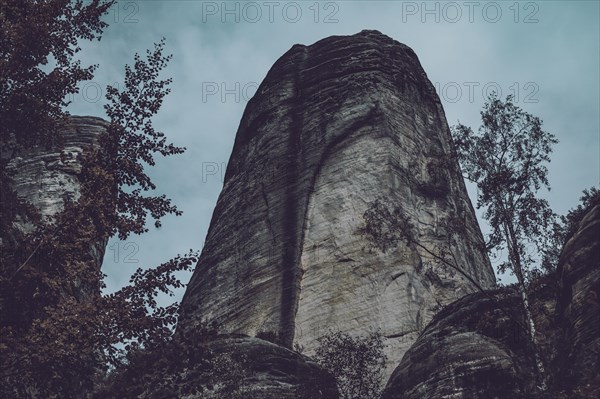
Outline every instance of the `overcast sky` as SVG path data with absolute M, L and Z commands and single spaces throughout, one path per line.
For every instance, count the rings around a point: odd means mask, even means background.
M 72 114 L 103 116 L 105 85 L 123 82 L 124 65 L 131 62 L 134 52 L 144 52 L 163 37 L 167 39 L 166 50 L 174 56 L 164 76 L 174 78 L 172 90 L 154 124 L 175 143 L 189 148 L 185 154 L 159 160 L 151 173 L 161 192 L 172 198 L 183 212 L 183 217 L 165 217 L 162 228 L 141 236 L 132 236 L 126 242 L 110 241 L 103 267 L 108 276 L 109 291 L 122 286 L 136 267 L 154 266 L 190 249 L 201 249 L 222 184 L 222 176 L 245 105 L 274 62 L 295 43 L 310 44 L 327 36 L 353 34 L 365 29 L 375 29 L 411 47 L 417 54 L 430 80 L 436 85 L 450 125 L 460 122 L 475 127 L 479 126 L 479 114 L 487 91 L 496 90 L 504 96 L 512 93 L 518 106 L 543 119 L 545 129 L 555 134 L 560 141 L 553 153 L 549 179 L 553 190 L 545 196 L 555 211 L 561 214 L 576 205 L 583 189 L 600 183 L 600 32 L 599 1 L 471 2 L 349 1 L 260 1 L 256 2 L 166 1 L 121 1 L 115 5 L 106 19 L 110 24 L 100 42 L 84 43 L 81 58 L 85 64 L 99 63 L 94 82 L 83 82 L 69 109 Z M 202 173 L 217 168 L 215 175 Z

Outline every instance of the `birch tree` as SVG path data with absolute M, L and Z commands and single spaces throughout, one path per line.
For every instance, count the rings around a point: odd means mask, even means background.
M 545 239 L 556 217 L 546 200 L 538 197 L 539 190 L 543 188 L 549 189 L 547 165 L 552 148 L 557 141 L 554 135 L 542 129 L 542 120 L 524 111 L 513 103 L 513 98 L 509 95 L 504 102 L 494 94 L 490 95 L 481 112 L 482 124 L 477 132 L 460 123 L 452 128 L 453 139 L 464 177 L 477 185 L 477 208 L 484 208 L 483 217 L 489 222 L 491 229 L 488 245 L 489 250 L 507 250 L 508 259 L 497 267 L 499 272 L 511 271 L 517 279 L 517 287 L 521 297 L 531 341 L 537 349 L 536 328 L 526 287 L 533 273 L 538 266 Z M 536 348 L 536 364 L 540 375 L 544 376 L 544 365 Z

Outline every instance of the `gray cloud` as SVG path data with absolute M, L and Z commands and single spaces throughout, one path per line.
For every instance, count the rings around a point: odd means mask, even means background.
M 575 205 L 582 190 L 600 182 L 599 110 L 600 106 L 599 4 L 591 1 L 497 2 L 409 2 L 403 1 L 275 2 L 121 1 L 106 19 L 111 24 L 101 42 L 85 43 L 81 57 L 84 63 L 100 64 L 94 82 L 87 82 L 87 99 L 81 94 L 75 96 L 69 111 L 75 114 L 104 116 L 101 98 L 94 102 L 97 89 L 123 80 L 123 65 L 131 62 L 134 52 L 143 52 L 163 36 L 167 38 L 167 50 L 175 56 L 165 75 L 173 78 L 172 91 L 155 123 L 176 144 L 189 147 L 187 153 L 172 159 L 160 160 L 151 172 L 162 192 L 173 198 L 184 212 L 184 217 L 168 217 L 161 228 L 143 236 L 130 238 L 138 250 L 132 258 L 139 263 L 124 263 L 125 244 L 111 240 L 104 267 L 110 291 L 124 285 L 136 266 L 155 265 L 191 248 L 201 248 L 221 186 L 221 168 L 228 160 L 239 121 L 248 98 L 274 62 L 295 43 L 309 44 L 330 35 L 352 34 L 364 29 L 377 29 L 414 49 L 430 79 L 438 87 L 450 125 L 461 122 L 475 127 L 479 125 L 479 112 L 484 100 L 484 89 L 500 88 L 503 95 L 514 93 L 520 106 L 543 119 L 545 127 L 559 138 L 550 169 L 551 192 L 545 194 L 556 211 L 562 213 Z M 115 248 L 120 248 L 120 258 L 115 258 Z M 203 178 L 203 171 L 217 171 Z

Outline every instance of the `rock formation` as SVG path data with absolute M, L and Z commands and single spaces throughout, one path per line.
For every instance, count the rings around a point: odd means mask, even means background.
M 373 30 L 350 36 L 329 37 L 309 46 L 296 45 L 276 62 L 245 110 L 200 261 L 185 294 L 177 334 L 159 350 L 132 352 L 129 365 L 100 384 L 94 395 L 100 398 L 169 398 L 338 399 L 339 394 L 333 377 L 304 355 L 289 349 L 294 346 L 310 356 L 318 345 L 318 338 L 330 330 L 363 336 L 379 328 L 385 338 L 389 380 L 381 399 L 486 398 L 538 398 L 532 347 L 527 335 L 518 293 L 512 288 L 495 289 L 494 273 L 481 247 L 482 237 L 451 147 L 449 130 L 439 99 L 411 49 Z M 586 214 L 562 251 L 558 272 L 537 282 L 529 293 L 550 385 L 543 398 L 600 397 L 600 378 L 596 370 L 600 359 L 600 203 Z M 96 146 L 108 123 L 98 118 L 74 116 L 64 132 L 64 145 L 57 149 L 33 149 L 14 156 L 9 166 L 14 172 L 14 189 L 45 218 L 61 211 L 64 198 L 79 197 L 79 156 L 86 146 Z M 415 226 L 420 247 L 399 244 L 388 252 L 377 251 L 361 233 L 364 211 L 377 199 L 399 206 Z M 34 226 L 25 214 L 19 215 L 8 235 L 0 238 L 0 249 L 18 243 Z M 479 292 L 471 281 L 443 266 L 431 253 L 441 246 L 451 251 L 457 264 L 486 292 Z M 90 243 L 96 264 L 100 268 L 106 242 Z M 203 330 L 208 322 L 218 323 L 221 336 Z M 448 234 L 457 239 L 448 245 Z
M 241 376 L 235 383 L 243 393 L 242 398 L 250 397 L 254 399 L 337 399 L 339 395 L 335 379 L 316 364 L 297 353 L 267 341 L 252 337 L 238 336 L 240 337 L 226 337 L 210 342 L 209 347 L 215 354 L 220 355 L 230 356 L 242 366 Z
M 129 397 L 160 398 L 173 397 L 227 399 L 251 397 L 257 399 L 338 399 L 339 395 L 334 378 L 316 364 L 300 354 L 262 339 L 244 336 L 219 336 L 202 343 L 202 349 L 195 352 L 197 343 L 175 341 L 168 343 L 178 349 L 169 356 L 164 352 L 157 351 L 146 355 L 152 360 L 145 364 L 136 363 L 137 368 L 129 368 L 96 387 L 95 398 L 124 398 Z M 107 122 L 97 117 L 74 117 L 62 132 L 63 140 L 61 145 L 54 148 L 35 148 L 24 151 L 12 158 L 8 166 L 13 174 L 13 188 L 17 195 L 27 200 L 42 218 L 52 217 L 64 209 L 63 198 L 75 200 L 80 197 L 80 184 L 78 176 L 82 166 L 79 157 L 87 147 L 96 147 L 100 136 L 108 126 Z M 17 245 L 34 227 L 33 221 L 25 214 L 17 214 L 16 220 L 6 237 L 0 237 L 2 245 Z M 90 266 L 101 268 L 106 241 L 89 243 L 95 262 Z M 210 353 L 216 356 L 216 361 L 204 363 L 193 356 Z M 0 294 L 0 313 L 5 310 L 4 298 Z M 232 388 L 238 396 L 233 396 L 223 388 Z M 158 365 L 166 365 L 166 369 L 160 369 Z M 177 368 L 184 363 L 186 368 Z M 156 378 L 157 369 L 161 374 Z
M 17 195 L 28 201 L 39 213 L 43 219 L 54 215 L 63 209 L 63 199 L 68 198 L 75 200 L 80 196 L 78 176 L 81 169 L 81 164 L 78 157 L 86 147 L 97 147 L 100 135 L 106 131 L 108 123 L 101 118 L 91 117 L 72 116 L 62 133 L 63 137 L 63 142 L 59 148 L 48 148 L 37 147 L 19 152 L 9 161 L 8 168 L 12 174 L 13 188 Z M 24 235 L 33 229 L 33 224 L 28 220 L 26 215 L 17 215 L 13 228 L 6 237 L 0 237 L 0 246 L 11 246 L 22 240 Z M 92 243 L 92 249 L 97 269 L 101 266 L 105 248 L 107 242 Z
M 444 308 L 433 320 L 418 339 L 405 354 L 400 364 L 393 373 L 386 388 L 384 399 L 397 399 L 460 397 L 477 399 L 508 398 L 524 398 L 523 394 L 531 383 L 534 367 L 524 322 L 520 309 L 519 295 L 513 290 L 502 289 L 493 292 L 472 294 Z
M 538 340 L 548 375 L 548 391 L 541 393 L 535 390 L 537 379 L 533 361 L 534 357 L 529 339 L 526 333 L 522 308 L 517 292 L 509 288 L 470 295 L 448 306 L 438 313 L 415 343 L 406 353 L 387 384 L 383 399 L 430 399 L 446 397 L 485 398 L 596 398 L 600 396 L 600 381 L 597 370 L 600 359 L 600 303 L 598 299 L 600 288 L 600 203 L 591 209 L 579 224 L 579 228 L 563 249 L 557 273 L 537 282 L 530 293 L 534 318 L 538 327 Z
M 204 343 L 197 341 L 189 342 L 157 352 L 146 354 L 147 358 L 134 360 L 133 367 L 112 379 L 105 387 L 97 392 L 94 397 L 103 399 L 118 398 L 175 398 L 200 399 L 338 399 L 339 395 L 334 378 L 314 363 L 295 352 L 261 339 L 238 335 L 216 337 Z
M 360 335 L 379 329 L 385 337 L 389 373 L 438 308 L 476 290 L 465 278 L 442 267 L 438 261 L 417 248 L 402 245 L 385 253 L 370 250 L 368 241 L 357 233 L 364 223 L 362 216 L 371 202 L 379 198 L 401 205 L 417 228 L 419 243 L 432 250 L 446 240 L 445 224 L 450 217 L 459 219 L 462 226 L 452 250 L 460 266 L 485 289 L 495 286 L 494 272 L 479 245 L 482 237 L 451 147 L 450 134 L 442 106 L 415 53 L 408 47 L 376 31 L 364 31 L 352 36 L 332 36 L 309 46 L 295 45 L 273 65 L 243 114 L 221 192 L 200 259 L 183 300 L 179 330 L 191 330 L 205 321 L 218 321 L 224 333 L 275 333 L 284 346 L 300 345 L 309 356 L 318 344 L 317 339 L 330 329 Z
M 576 233 L 568 240 L 563 249 L 559 265 L 560 284 L 557 305 L 557 314 L 558 326 L 561 332 L 556 361 L 557 389 L 575 393 L 583 397 L 600 398 L 600 375 L 597 370 L 600 363 L 600 202 L 590 210 L 582 220 Z

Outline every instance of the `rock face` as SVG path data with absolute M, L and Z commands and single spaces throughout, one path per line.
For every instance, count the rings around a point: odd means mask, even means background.
M 529 339 L 525 332 L 522 307 L 517 292 L 508 288 L 470 295 L 448 306 L 438 313 L 415 343 L 406 353 L 391 377 L 384 392 L 383 399 L 486 398 L 594 398 L 600 397 L 600 380 L 597 370 L 600 359 L 600 305 L 598 298 L 600 283 L 600 203 L 591 209 L 579 224 L 579 228 L 563 249 L 557 272 L 536 285 L 530 293 L 534 318 L 537 326 L 540 349 L 549 377 L 548 391 L 541 393 L 536 391 L 536 374 L 533 362 L 534 357 Z
M 261 339 L 238 335 L 236 336 L 219 336 L 204 343 L 195 342 L 149 354 L 143 361 L 135 360 L 127 371 L 120 374 L 94 396 L 98 398 L 175 398 L 200 399 L 338 399 L 339 395 L 334 378 L 314 363 L 295 352 Z
M 61 148 L 34 148 L 20 153 L 11 159 L 8 168 L 14 170 L 13 181 L 13 188 L 19 196 L 27 200 L 40 214 L 42 218 L 54 215 L 62 210 L 64 197 L 76 200 L 79 196 L 79 184 L 77 174 L 82 170 L 78 157 L 88 146 L 97 147 L 100 135 L 106 131 L 108 123 L 101 118 L 72 116 L 69 125 L 62 131 L 64 142 Z M 17 221 L 13 225 L 14 229 L 8 237 L 2 237 L 1 245 L 10 245 L 19 242 L 23 235 L 31 231 L 33 226 L 24 215 L 17 215 Z M 92 245 L 92 249 L 98 269 L 101 265 L 106 242 L 99 242 Z
M 385 337 L 389 373 L 438 308 L 476 290 L 464 277 L 451 273 L 422 251 L 402 245 L 385 253 L 373 252 L 357 232 L 364 224 L 362 216 L 372 201 L 381 198 L 402 206 L 418 229 L 420 243 L 431 249 L 445 240 L 444 224 L 450 216 L 460 218 L 462 229 L 453 250 L 460 265 L 483 287 L 494 287 L 495 278 L 487 257 L 476 247 L 483 239 L 451 149 L 450 134 L 439 98 L 412 49 L 376 31 L 364 31 L 352 36 L 332 36 L 309 46 L 295 45 L 275 63 L 244 111 L 203 252 L 182 302 L 181 330 L 192 329 L 203 320 L 217 320 L 224 332 L 254 335 L 263 332 L 274 332 L 285 346 L 301 345 L 309 356 L 317 345 L 317 339 L 329 329 L 359 335 L 379 328 Z
M 573 392 L 584 397 L 600 397 L 600 376 L 597 370 L 600 363 L 600 202 L 581 220 L 578 230 L 565 245 L 561 255 L 559 271 L 561 285 L 557 308 L 557 316 L 562 335 L 556 360 L 559 379 L 556 379 L 557 387 L 568 392 Z
M 420 337 L 406 353 L 401 362 L 391 376 L 382 399 L 445 398 L 471 398 L 475 399 L 494 398 L 527 398 L 524 392 L 529 391 L 534 373 L 531 352 L 518 296 L 514 290 L 502 289 L 485 294 L 479 293 L 470 295 L 444 308 L 431 322 Z
M 209 347 L 215 354 L 229 356 L 238 361 L 242 364 L 241 376 L 237 382 L 243 393 L 242 398 L 250 397 L 254 399 L 337 399 L 339 395 L 334 377 L 321 369 L 318 365 L 295 352 L 261 339 L 250 337 L 230 337 L 216 340 L 210 343 Z

